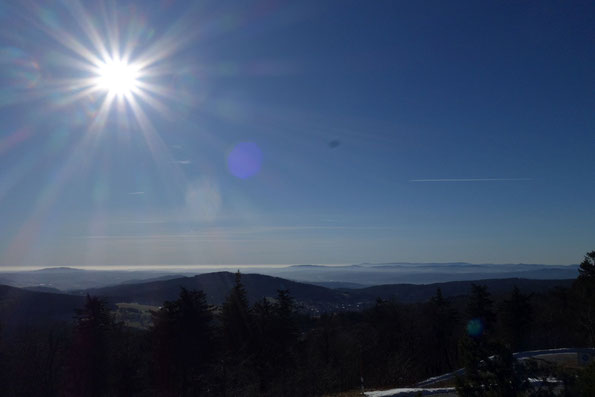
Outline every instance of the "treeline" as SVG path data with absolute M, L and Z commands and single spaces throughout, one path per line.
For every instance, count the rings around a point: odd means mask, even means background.
M 0 341 L 0 394 L 9 396 L 314 396 L 361 388 L 362 380 L 366 389 L 406 386 L 465 366 L 468 372 L 457 384 L 461 395 L 529 395 L 528 373 L 512 359 L 512 351 L 566 347 L 593 347 L 595 342 L 595 252 L 590 252 L 581 265 L 580 275 L 571 288 L 528 295 L 515 288 L 507 296 L 493 297 L 485 286 L 473 285 L 467 297 L 445 299 L 440 291 L 427 303 L 406 305 L 379 299 L 372 308 L 359 312 L 329 313 L 317 318 L 300 315 L 289 291 L 281 289 L 275 299 L 264 299 L 250 306 L 238 271 L 233 288 L 222 305 L 215 307 L 208 304 L 203 292 L 182 289 L 177 300 L 165 303 L 153 316 L 153 325 L 148 331 L 130 328 L 116 322 L 107 304 L 97 297 L 87 297 L 86 304 L 76 313 L 72 324 L 56 324 L 44 327 L 27 327 L 14 332 L 3 332 Z M 555 375 L 565 378 L 567 392 L 588 395 L 594 386 L 595 367 Z M 532 368 L 534 373 L 551 375 L 552 368 Z M 548 390 L 542 388 L 539 395 L 548 395 Z

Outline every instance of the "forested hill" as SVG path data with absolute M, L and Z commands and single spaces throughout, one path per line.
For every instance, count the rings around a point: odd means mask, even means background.
M 302 309 L 313 314 L 328 311 L 358 310 L 370 306 L 379 298 L 405 303 L 414 303 L 428 301 L 436 292 L 437 287 L 441 289 L 443 296 L 450 297 L 468 295 L 473 283 L 486 285 L 491 293 L 496 296 L 509 293 L 515 285 L 525 293 L 542 292 L 557 287 L 570 287 L 572 280 L 491 279 L 487 280 L 450 282 L 421 285 L 409 284 L 398 284 L 384 285 L 359 289 L 333 289 L 269 276 L 254 274 L 241 274 L 242 282 L 245 287 L 249 301 L 253 303 L 265 297 L 277 297 L 277 289 L 288 289 L 291 295 Z M 111 303 L 122 302 L 132 302 L 160 306 L 167 300 L 174 300 L 179 296 L 180 288 L 203 290 L 210 304 L 221 304 L 233 286 L 235 274 L 228 272 L 217 272 L 188 277 L 132 284 L 122 284 L 110 287 L 77 291 L 72 295 L 34 291 L 0 285 L 0 323 L 7 325 L 13 324 L 42 323 L 59 320 L 70 321 L 76 309 L 83 305 L 85 295 L 106 297 Z
M 390 299 L 404 303 L 425 302 L 436 293 L 436 289 L 440 287 L 445 297 L 468 295 L 472 283 L 486 285 L 494 295 L 507 293 L 516 285 L 521 291 L 528 293 L 544 291 L 558 286 L 569 287 L 573 280 L 534 280 L 514 278 L 471 281 L 461 281 L 421 285 L 413 284 L 397 284 L 383 285 L 359 289 L 332 289 L 259 274 L 242 274 L 242 282 L 246 288 L 248 299 L 252 302 L 268 297 L 275 297 L 278 289 L 288 289 L 295 300 L 308 309 L 325 311 L 357 309 L 374 303 L 377 298 Z M 102 296 L 118 302 L 134 302 L 152 305 L 160 305 L 166 300 L 176 299 L 181 288 L 203 290 L 207 296 L 208 301 L 213 304 L 221 304 L 233 285 L 235 274 L 228 272 L 217 272 L 173 279 L 134 284 L 129 284 L 78 291 L 76 293 Z
M 492 294 L 496 295 L 505 294 L 511 291 L 515 285 L 525 294 L 541 292 L 557 287 L 570 287 L 574 279 L 552 280 L 538 280 L 518 278 L 506 278 L 504 279 L 490 279 L 470 281 L 457 281 L 418 285 L 420 284 L 391 284 L 369 287 L 356 290 L 362 294 L 371 297 L 380 297 L 384 299 L 389 299 L 404 303 L 410 303 L 423 302 L 429 300 L 436 292 L 439 287 L 444 297 L 452 297 L 466 295 L 469 293 L 472 284 L 476 284 L 485 285 Z M 342 290 L 348 292 L 350 292 L 354 290 Z
M 230 272 L 216 272 L 187 277 L 183 277 L 174 279 L 133 284 L 125 284 L 108 287 L 78 291 L 76 293 L 95 295 L 109 298 L 113 301 L 128 302 L 134 302 L 152 305 L 161 305 L 164 301 L 176 299 L 179 295 L 181 287 L 191 290 L 202 290 L 211 304 L 221 304 L 234 284 L 235 274 Z M 303 304 L 313 305 L 340 304 L 351 304 L 354 300 L 354 294 L 350 291 L 337 290 L 309 284 L 296 282 L 276 277 L 254 274 L 241 274 L 242 282 L 246 289 L 248 299 L 252 303 L 265 297 L 276 297 L 278 289 L 285 289 L 289 290 L 293 298 Z
M 2 285 L 0 285 L 0 325 L 5 326 L 33 324 L 40 324 L 57 321 L 71 321 L 76 310 L 82 307 L 85 300 L 85 296 L 77 296 L 58 293 L 51 293 L 34 291 Z

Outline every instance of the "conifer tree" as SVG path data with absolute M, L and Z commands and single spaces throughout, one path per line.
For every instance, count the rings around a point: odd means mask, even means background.
M 235 278 L 235 282 L 222 307 L 222 322 L 225 340 L 227 348 L 235 355 L 248 354 L 247 350 L 249 346 L 251 334 L 251 315 L 246 291 L 241 279 L 241 275 L 238 269 Z
M 591 251 L 586 254 L 579 267 L 579 275 L 573 286 L 574 295 L 576 296 L 578 308 L 578 316 L 579 326 L 583 333 L 587 338 L 587 342 L 591 347 L 595 347 L 595 251 Z
M 206 376 L 211 368 L 214 352 L 212 322 L 213 317 L 211 307 L 207 304 L 205 294 L 201 291 L 181 289 L 179 297 L 176 301 L 166 301 L 161 309 L 153 314 L 153 325 L 152 332 L 155 354 L 154 358 L 158 376 L 158 387 L 163 391 L 176 391 L 181 395 L 193 395 L 206 388 Z
M 437 288 L 436 295 L 431 298 L 428 306 L 429 334 L 428 340 L 423 344 L 426 346 L 429 356 L 433 357 L 432 363 L 428 363 L 436 373 L 445 371 L 450 369 L 454 366 L 455 354 L 449 347 L 456 343 L 456 329 L 459 323 L 459 317 L 457 311 L 451 307 L 450 302 L 443 297 L 441 289 Z
M 493 304 L 486 286 L 482 285 L 472 284 L 471 291 L 467 307 L 467 313 L 469 317 L 468 329 L 470 336 L 482 336 L 487 332 L 491 332 L 495 319 L 495 315 L 492 308 Z
M 295 340 L 297 333 L 297 328 L 295 322 L 295 303 L 288 290 L 283 289 L 278 290 L 276 310 L 277 330 L 281 344 L 280 349 L 284 351 L 290 349 Z
M 514 352 L 525 349 L 526 338 L 532 320 L 533 314 L 530 302 L 530 295 L 522 294 L 517 286 L 514 286 L 511 296 L 509 299 L 503 301 L 500 307 L 499 314 L 503 340 Z
M 114 321 L 105 301 L 99 298 L 87 295 L 84 307 L 76 311 L 75 337 L 71 364 L 73 388 L 78 395 L 99 396 L 107 391 L 110 376 L 109 365 L 110 334 L 114 326 Z
M 595 280 L 595 251 L 591 251 L 586 254 L 584 258 L 579 267 L 579 279 L 590 280 Z

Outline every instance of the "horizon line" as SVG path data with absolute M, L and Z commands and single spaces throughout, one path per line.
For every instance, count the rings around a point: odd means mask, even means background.
M 219 272 L 222 269 L 235 269 L 239 270 L 244 269 L 279 269 L 297 266 L 343 267 L 348 266 L 364 266 L 401 265 L 437 265 L 462 264 L 480 266 L 487 266 L 494 265 L 499 266 L 522 265 L 555 266 L 578 266 L 578 263 L 564 264 L 524 263 L 525 262 L 511 263 L 476 263 L 460 261 L 455 261 L 451 262 L 373 262 L 328 264 L 308 264 L 304 263 L 288 264 L 217 264 L 169 265 L 165 264 L 159 265 L 70 265 L 42 266 L 34 265 L 12 266 L 6 266 L 0 265 L 0 273 L 6 272 L 35 271 L 49 269 L 57 269 L 64 268 L 80 270 L 113 271 L 163 271 L 182 272 L 202 269 L 205 270 L 214 269 Z

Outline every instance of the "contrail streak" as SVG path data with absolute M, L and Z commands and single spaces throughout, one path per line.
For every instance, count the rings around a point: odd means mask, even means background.
M 529 181 L 533 178 L 441 178 L 439 179 L 414 179 L 409 182 L 485 182 L 506 181 Z

